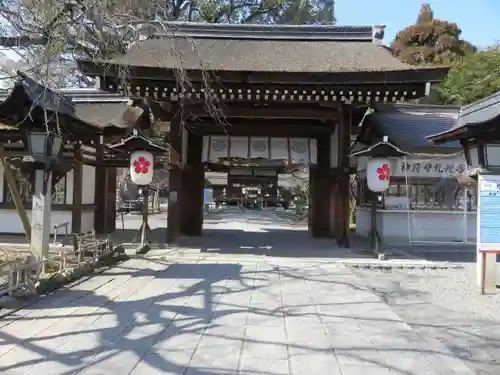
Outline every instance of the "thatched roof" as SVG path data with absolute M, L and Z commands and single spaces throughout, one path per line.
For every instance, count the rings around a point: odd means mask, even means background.
M 412 71 L 423 69 L 405 64 L 394 57 L 389 49 L 381 44 L 382 27 L 342 27 L 330 25 L 285 26 L 267 25 L 227 25 L 174 23 L 167 24 L 167 31 L 162 34 L 155 34 L 148 39 L 137 42 L 124 55 L 115 57 L 104 62 L 113 65 L 172 69 L 247 72 L 273 72 L 318 73 Z M 81 62 L 81 67 L 87 64 L 97 64 L 93 62 Z

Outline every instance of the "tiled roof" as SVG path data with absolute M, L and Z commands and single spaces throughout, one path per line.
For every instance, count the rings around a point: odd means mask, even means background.
M 455 152 L 461 150 L 461 145 L 457 142 L 451 142 L 444 145 L 437 146 L 429 143 L 427 139 L 429 135 L 445 131 L 449 129 L 455 125 L 458 119 L 460 107 L 456 106 L 438 106 L 416 105 L 387 105 L 378 109 L 378 111 L 367 116 L 365 120 L 366 126 L 371 125 L 374 137 L 373 142 L 380 140 L 384 135 L 388 136 L 390 141 L 405 151 L 412 152 L 444 153 Z
M 110 94 L 97 89 L 64 89 L 55 91 L 42 86 L 27 76 L 23 76 L 21 80 L 16 84 L 16 88 L 23 88 L 33 101 L 41 105 L 48 110 L 53 110 L 82 120 L 97 127 L 115 126 L 122 127 L 122 117 L 127 108 L 128 97 L 124 97 L 118 94 Z M 12 92 L 12 90 L 2 90 L 0 93 L 0 103 L 6 100 Z
M 494 94 L 466 106 L 462 107 L 459 115 L 458 120 L 454 126 L 448 129 L 438 132 L 431 133 L 428 138 L 434 142 L 442 142 L 454 134 L 467 127 L 475 127 L 500 118 L 500 91 Z M 463 136 L 467 137 L 465 132 Z

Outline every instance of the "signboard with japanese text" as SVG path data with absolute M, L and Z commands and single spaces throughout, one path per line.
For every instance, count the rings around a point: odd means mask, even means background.
M 477 250 L 496 250 L 500 248 L 500 176 L 480 175 L 478 178 L 478 190 L 479 188 L 477 211 Z
M 464 157 L 462 157 L 458 158 L 444 158 L 424 159 L 400 158 L 397 160 L 396 167 L 391 174 L 395 177 L 406 177 L 429 178 L 443 178 L 455 176 L 464 175 L 467 173 L 467 165 Z

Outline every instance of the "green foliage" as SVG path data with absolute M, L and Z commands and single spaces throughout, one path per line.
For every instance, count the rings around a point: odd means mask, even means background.
M 333 8 L 335 3 L 331 0 L 237 0 L 228 2 L 219 0 L 201 0 L 198 5 L 197 11 L 193 13 L 193 20 L 214 23 L 247 23 L 292 24 L 334 23 Z
M 460 39 L 461 34 L 461 30 L 456 23 L 435 19 L 431 8 L 429 4 L 424 4 L 419 13 L 416 24 L 408 26 L 397 34 L 391 45 L 394 55 L 404 62 L 415 65 L 426 64 L 449 64 L 460 59 L 467 54 L 475 52 L 476 48 L 466 41 Z
M 443 83 L 435 87 L 431 92 L 430 101 L 435 104 L 447 104 L 466 105 L 492 94 L 500 90 L 500 48 L 496 46 L 465 57 L 453 65 Z
M 334 1 L 302 0 L 283 1 L 283 9 L 276 18 L 276 23 L 281 24 L 331 24 L 335 22 L 334 13 Z

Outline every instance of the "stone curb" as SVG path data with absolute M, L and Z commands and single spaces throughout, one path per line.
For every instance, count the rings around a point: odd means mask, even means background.
M 348 267 L 359 269 L 384 270 L 404 269 L 407 270 L 435 270 L 458 269 L 463 269 L 464 267 L 460 265 L 444 263 L 403 263 L 393 262 L 384 264 L 378 263 L 371 263 L 339 262 Z

